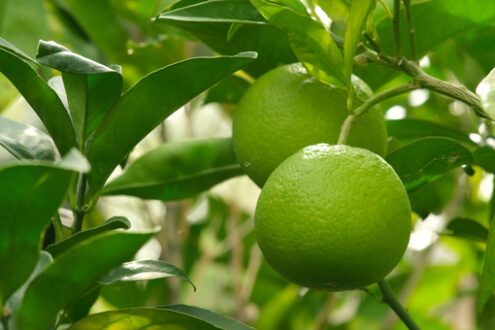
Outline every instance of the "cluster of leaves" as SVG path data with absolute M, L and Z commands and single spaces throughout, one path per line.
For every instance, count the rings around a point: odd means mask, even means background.
M 197 96 L 208 90 L 205 102 L 236 103 L 250 83 L 234 73 L 241 69 L 253 79 L 280 64 L 300 61 L 317 80 L 347 89 L 353 72 L 379 91 L 406 81 L 402 74 L 374 63 L 356 66 L 355 55 L 370 51 L 362 36 L 363 29 L 386 55 L 395 53 L 394 24 L 385 7 L 375 1 L 296 1 L 235 0 L 179 1 L 155 16 L 156 9 L 171 4 L 161 1 L 124 2 L 52 0 L 46 8 L 40 0 L 6 0 L 0 3 L 0 72 L 22 95 L 41 120 L 47 132 L 0 117 L 0 144 L 19 160 L 0 167 L 0 262 L 0 306 L 4 306 L 3 325 L 13 329 L 47 329 L 55 325 L 72 324 L 73 329 L 133 323 L 138 327 L 173 324 L 189 329 L 243 329 L 249 327 L 197 307 L 177 305 L 155 308 L 124 309 L 87 316 L 90 308 L 105 287 L 115 282 L 148 280 L 176 276 L 192 283 L 181 269 L 157 259 L 127 262 L 158 231 L 130 232 L 127 218 L 113 217 L 97 226 L 81 231 L 85 215 L 97 206 L 100 195 L 125 195 L 171 202 L 193 197 L 222 181 L 241 174 L 228 137 L 164 143 L 125 166 L 126 161 L 135 146 L 170 115 Z M 406 119 L 387 121 L 390 144 L 386 160 L 395 168 L 409 193 L 414 211 L 422 217 L 439 212 L 452 196 L 454 181 L 477 172 L 495 173 L 495 152 L 490 121 L 472 116 L 457 116 L 448 112 L 449 100 L 434 94 L 425 104 L 414 108 L 404 96 L 385 101 L 383 106 L 401 105 L 409 111 Z M 495 74 L 491 74 L 495 49 L 489 43 L 495 17 L 495 4 L 491 1 L 461 1 L 435 0 L 412 2 L 412 20 L 416 34 L 414 52 L 408 42 L 400 50 L 409 57 L 429 56 L 432 65 L 425 71 L 447 81 L 452 75 L 471 89 L 476 88 L 487 116 L 495 117 Z M 475 252 L 483 251 L 478 304 L 480 319 L 488 328 L 493 319 L 485 305 L 493 305 L 492 293 L 495 288 L 495 234 L 490 229 L 495 207 L 480 206 L 466 198 L 445 231 Z M 314 315 L 312 304 L 321 306 L 326 298 L 322 293 L 311 293 L 298 300 L 298 289 L 278 279 L 258 282 L 251 299 L 265 305 L 256 326 L 263 329 L 308 327 L 308 315 Z M 187 39 L 198 40 L 222 56 L 187 58 Z M 355 326 L 369 318 L 383 318 L 384 310 L 374 310 L 368 299 L 361 304 Z M 411 312 L 427 325 L 426 311 L 435 301 L 411 302 Z M 61 205 L 72 208 L 74 219 L 65 223 L 59 216 Z M 55 241 L 44 244 L 40 241 L 51 222 L 55 232 Z M 400 288 L 411 271 L 408 266 L 391 284 Z M 469 136 L 481 124 L 486 130 L 475 143 Z M 112 173 L 119 166 L 126 167 L 124 173 L 106 183 Z M 479 270 L 480 262 L 463 268 L 455 274 Z M 54 42 L 36 41 L 50 35 L 76 52 Z M 403 41 L 410 37 L 406 23 L 398 31 Z M 25 30 L 17 28 L 29 15 L 35 16 Z M 277 276 L 261 267 L 267 278 Z M 405 10 L 401 10 L 401 22 L 407 22 Z M 193 246 L 197 238 L 193 234 L 187 244 Z M 119 62 L 122 67 L 101 63 Z M 124 28 L 122 19 L 133 28 Z M 244 238 L 252 245 L 253 237 Z M 264 292 L 275 293 L 270 299 Z

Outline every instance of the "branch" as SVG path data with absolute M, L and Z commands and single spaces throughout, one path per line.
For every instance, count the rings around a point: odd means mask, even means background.
M 403 1 L 405 8 L 406 17 L 408 28 L 410 45 L 411 53 L 411 59 L 416 62 L 417 60 L 416 56 L 415 37 L 415 29 L 413 28 L 411 10 L 411 0 L 403 0 Z
M 358 107 L 353 110 L 348 116 L 343 123 L 341 127 L 341 130 L 339 135 L 338 144 L 345 144 L 349 133 L 352 126 L 359 117 L 364 114 L 375 105 L 383 101 L 388 99 L 411 91 L 420 88 L 420 86 L 417 81 L 414 80 L 409 83 L 392 88 L 380 93 L 376 94 L 371 97 Z
M 395 40 L 396 56 L 401 56 L 402 54 L 401 44 L 400 35 L 400 0 L 394 0 L 394 15 L 393 19 L 394 35 Z
M 395 296 L 385 280 L 385 279 L 378 282 L 379 287 L 382 292 L 383 296 L 383 301 L 389 305 L 394 311 L 397 315 L 410 330 L 419 330 L 419 327 L 412 318 L 404 307 L 400 303 Z

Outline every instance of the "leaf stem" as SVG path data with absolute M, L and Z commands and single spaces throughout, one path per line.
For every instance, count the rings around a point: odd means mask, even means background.
M 386 279 L 382 279 L 382 280 L 378 282 L 379 287 L 383 295 L 383 301 L 391 307 L 397 315 L 410 330 L 420 330 L 419 326 L 418 326 L 404 307 L 400 303 L 397 299 L 389 286 L 385 280 Z
M 364 114 L 375 105 L 385 100 L 411 91 L 420 88 L 420 85 L 414 80 L 410 82 L 384 91 L 380 93 L 374 95 L 352 111 L 343 122 L 339 136 L 338 144 L 345 144 L 349 133 L 352 126 L 359 117 Z
M 85 215 L 86 215 L 85 197 L 86 195 L 86 174 L 79 174 L 76 191 L 76 204 L 75 217 L 72 229 L 72 233 L 74 234 L 81 231 Z
M 393 20 L 394 34 L 395 44 L 396 56 L 401 56 L 402 54 L 400 35 L 400 0 L 394 0 L 394 13 Z
M 410 46 L 411 55 L 411 59 L 416 62 L 417 60 L 416 56 L 415 37 L 415 30 L 413 27 L 412 19 L 411 4 L 411 0 L 403 0 L 404 5 L 405 9 L 407 23 L 408 27 Z

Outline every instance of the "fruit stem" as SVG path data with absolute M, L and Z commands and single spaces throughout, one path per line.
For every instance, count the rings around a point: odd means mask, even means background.
M 416 89 L 420 88 L 420 86 L 416 80 L 413 80 L 408 83 L 386 90 L 380 93 L 374 95 L 367 100 L 358 107 L 353 110 L 347 117 L 341 126 L 341 130 L 339 135 L 338 144 L 345 144 L 350 130 L 353 124 L 354 124 L 358 117 L 364 114 L 375 105 L 389 98 L 403 94 Z
M 401 304 L 395 296 L 385 279 L 378 282 L 379 287 L 383 295 L 383 301 L 391 307 L 397 315 L 410 330 L 420 330 L 419 326 L 415 322 L 407 311 Z

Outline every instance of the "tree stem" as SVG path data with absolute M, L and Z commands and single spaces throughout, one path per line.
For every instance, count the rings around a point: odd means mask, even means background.
M 383 301 L 389 305 L 394 311 L 397 315 L 410 330 L 419 330 L 419 327 L 412 318 L 404 307 L 400 303 L 395 296 L 385 280 L 385 279 L 379 281 L 378 284 L 383 295 Z
M 75 217 L 72 229 L 73 234 L 77 233 L 77 232 L 81 231 L 85 215 L 86 215 L 85 197 L 86 195 L 86 175 L 80 174 L 78 178 L 77 186 L 76 191 L 76 204 Z

